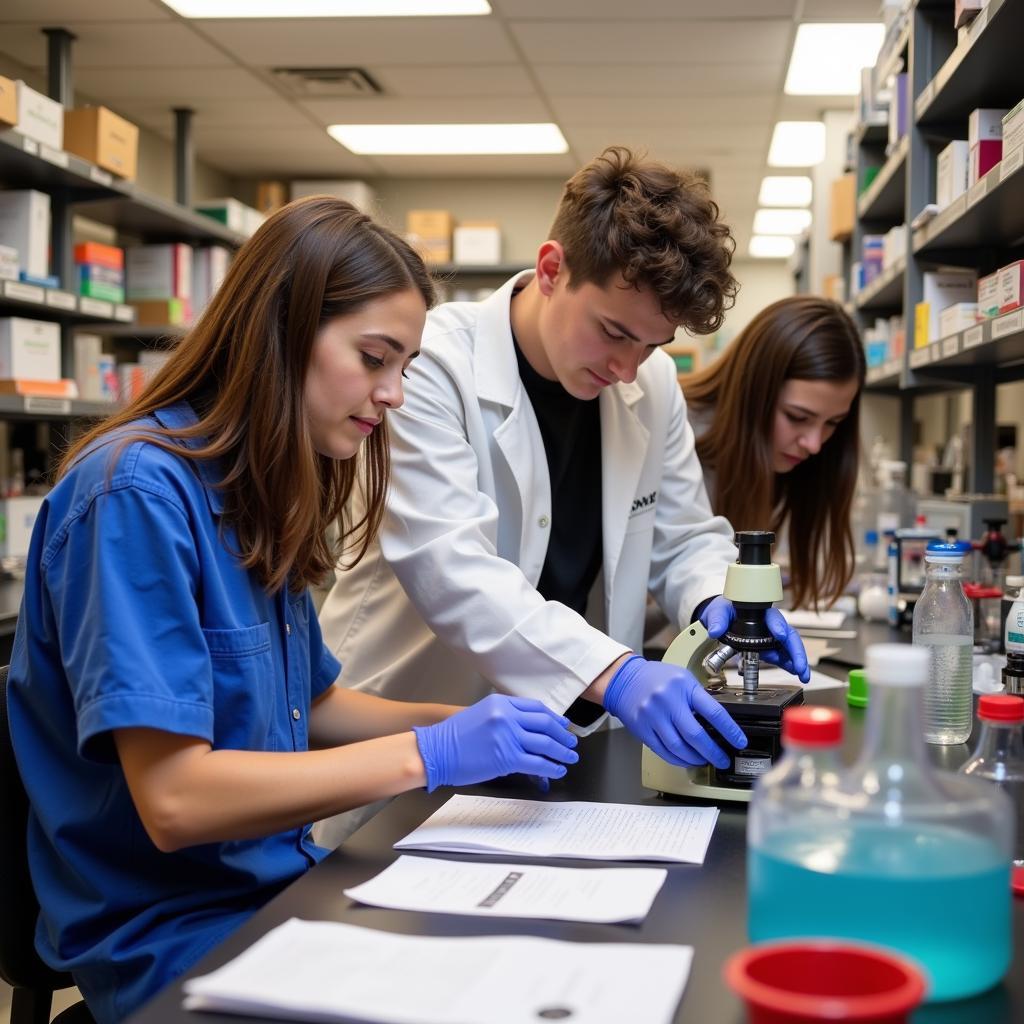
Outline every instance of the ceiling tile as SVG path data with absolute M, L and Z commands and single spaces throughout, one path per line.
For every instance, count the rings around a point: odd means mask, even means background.
M 75 70 L 90 68 L 127 67 L 145 68 L 156 67 L 206 67 L 231 65 L 231 59 L 201 38 L 187 25 L 175 22 L 125 23 L 106 24 L 81 22 L 75 19 L 64 24 L 77 37 L 72 45 L 72 60 Z M 36 25 L 0 24 L 0 50 L 31 67 L 45 67 L 47 40 Z
M 450 97 L 521 96 L 535 96 L 536 92 L 533 82 L 523 66 L 517 63 L 485 66 L 468 65 L 446 66 L 382 66 L 372 68 L 372 74 L 387 94 L 394 96 L 446 98 Z
M 654 95 L 645 97 L 606 97 L 597 102 L 587 97 L 552 97 L 551 103 L 559 121 L 574 126 L 591 124 L 624 125 L 662 125 L 674 128 L 684 125 L 712 125 L 732 134 L 740 133 L 746 125 L 771 123 L 776 100 L 772 95 L 755 95 L 738 98 L 706 98 L 697 104 L 687 104 L 673 97 Z
M 460 156 L 374 157 L 374 161 L 387 175 L 397 177 L 427 177 L 446 176 L 463 178 L 480 177 L 569 177 L 577 168 L 576 161 L 568 155 L 502 156 Z
M 108 21 L 169 21 L 173 16 L 156 0 L 88 0 L 88 4 L 80 0 L 4 0 L 3 21 L 14 22 L 22 21 L 53 26 L 65 22 Z
M 320 130 L 291 104 L 275 97 L 257 100 L 205 98 L 191 99 L 188 104 L 194 111 L 194 126 L 221 128 L 241 127 L 246 128 L 301 128 L 307 123 L 312 134 Z M 148 99 L 119 99 L 118 112 L 133 121 L 165 134 L 173 132 L 174 115 L 169 104 Z
M 417 65 L 515 63 L 518 57 L 499 21 L 492 18 L 443 18 L 310 19 L 210 20 L 201 22 L 201 31 L 225 47 L 244 63 L 269 67 L 294 66 L 299 67 L 353 65 L 357 66 L 410 64 Z
M 681 104 L 696 96 L 727 96 L 778 92 L 783 79 L 783 63 L 719 63 L 708 65 L 685 64 L 674 62 L 667 64 L 612 63 L 603 65 L 571 64 L 536 64 L 534 69 L 541 86 L 549 95 L 604 97 L 674 95 Z
M 300 105 L 324 125 L 339 123 L 379 123 L 383 124 L 426 123 L 521 123 L 547 122 L 551 120 L 549 111 L 539 99 L 528 97 L 515 98 L 475 97 L 446 100 L 443 104 L 427 99 L 394 99 L 382 97 L 372 97 L 365 99 L 339 100 L 303 100 Z
M 630 21 L 644 19 L 674 19 L 692 21 L 704 19 L 741 18 L 792 17 L 796 5 L 794 0 L 715 0 L 714 4 L 703 0 L 631 0 L 627 5 L 618 0 L 491 0 L 492 9 L 506 18 L 578 18 L 588 20 L 601 19 Z
M 804 0 L 804 7 L 801 18 L 802 22 L 825 21 L 845 21 L 858 22 L 863 21 L 876 22 L 880 20 L 879 15 L 882 0 Z
M 737 24 L 727 21 L 688 22 L 683 21 L 615 22 L 520 21 L 510 25 L 528 60 L 538 63 L 575 63 L 600 64 L 621 62 L 627 54 L 643 54 L 645 62 L 714 64 L 721 61 L 779 63 L 786 59 L 792 26 L 788 20 L 770 19 L 757 22 L 755 29 L 737 32 Z
M 277 98 L 277 94 L 252 73 L 239 69 L 185 69 L 158 68 L 153 70 L 135 69 L 84 69 L 75 74 L 76 89 L 98 100 L 116 106 L 119 99 L 151 100 L 164 102 L 169 109 L 184 102 L 211 98 L 242 99 Z
M 195 139 L 197 152 L 202 160 L 234 175 L 281 175 L 287 177 L 324 177 L 373 176 L 376 172 L 373 164 L 363 158 L 350 154 L 327 136 L 312 128 L 312 133 L 301 127 L 263 132 L 259 128 L 205 129 L 197 125 Z

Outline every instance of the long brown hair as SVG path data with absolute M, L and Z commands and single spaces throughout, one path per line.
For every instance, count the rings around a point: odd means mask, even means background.
M 835 602 L 853 573 L 854 553 L 850 516 L 859 459 L 859 402 L 866 371 L 863 348 L 854 323 L 837 303 L 820 297 L 800 295 L 780 300 L 760 312 L 710 367 L 683 382 L 684 395 L 696 411 L 711 411 L 711 427 L 696 442 L 701 463 L 715 472 L 711 501 L 715 512 L 726 517 L 736 530 L 763 529 L 767 523 L 777 533 L 788 517 L 790 571 L 793 604 Z M 776 408 L 781 388 L 790 379 L 858 382 L 858 391 L 847 414 L 818 454 L 784 474 L 774 473 L 772 455 Z
M 223 282 L 204 313 L 140 397 L 87 432 L 65 454 L 57 471 L 60 477 L 95 443 L 147 441 L 191 460 L 218 460 L 224 501 L 224 521 L 235 529 L 242 566 L 255 570 L 262 584 L 272 593 L 286 584 L 296 592 L 324 577 L 342 550 L 355 550 L 353 563 L 363 556 L 380 525 L 389 476 L 388 435 L 383 421 L 357 456 L 340 462 L 315 452 L 307 428 L 303 399 L 305 378 L 317 332 L 328 320 L 355 312 L 371 300 L 409 289 L 418 290 L 428 307 L 433 303 L 433 285 L 419 255 L 403 240 L 343 200 L 317 195 L 290 204 L 271 216 L 237 253 Z M 135 422 L 182 401 L 190 402 L 200 419 L 192 428 L 168 429 Z M 336 547 L 327 541 L 327 526 L 340 520 L 355 486 L 365 495 L 365 511 L 356 523 L 347 523 Z M 185 448 L 184 442 L 198 439 L 200 446 Z
M 712 333 L 721 326 L 725 311 L 732 306 L 738 287 L 730 269 L 735 244 L 705 181 L 636 155 L 624 146 L 612 146 L 580 170 L 566 183 L 549 237 L 563 245 L 571 289 L 588 282 L 603 288 L 616 274 L 637 288 L 648 287 L 658 298 L 663 314 L 695 334 Z

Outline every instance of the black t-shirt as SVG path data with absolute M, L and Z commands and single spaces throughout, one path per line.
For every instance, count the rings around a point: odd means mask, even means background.
M 547 381 L 532 368 L 516 342 L 516 353 L 520 376 L 538 421 L 548 464 L 551 493 L 550 535 L 545 559 L 537 589 L 546 600 L 555 600 L 584 615 L 589 593 L 602 564 L 601 440 L 599 400 L 579 400 L 569 394 L 558 381 Z

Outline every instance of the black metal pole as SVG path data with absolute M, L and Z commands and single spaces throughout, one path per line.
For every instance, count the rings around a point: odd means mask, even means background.
M 48 38 L 48 93 L 50 98 L 59 102 L 67 109 L 72 109 L 74 105 L 74 96 L 71 54 L 71 45 L 76 37 L 63 27 L 43 28 L 43 32 Z
M 194 175 L 194 145 L 192 133 L 192 120 L 194 112 L 191 108 L 177 107 L 172 109 L 175 116 L 175 198 L 178 203 L 191 208 L 192 202 Z

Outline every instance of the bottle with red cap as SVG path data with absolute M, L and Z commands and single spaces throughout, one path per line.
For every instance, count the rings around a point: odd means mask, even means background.
M 1014 803 L 1018 823 L 1015 858 L 1019 861 L 1024 860 L 1024 837 L 1022 833 L 1024 810 L 1024 697 L 1004 694 L 991 694 L 980 697 L 978 708 L 978 717 L 981 727 L 974 755 L 959 769 L 962 774 L 988 780 L 1000 786 Z

